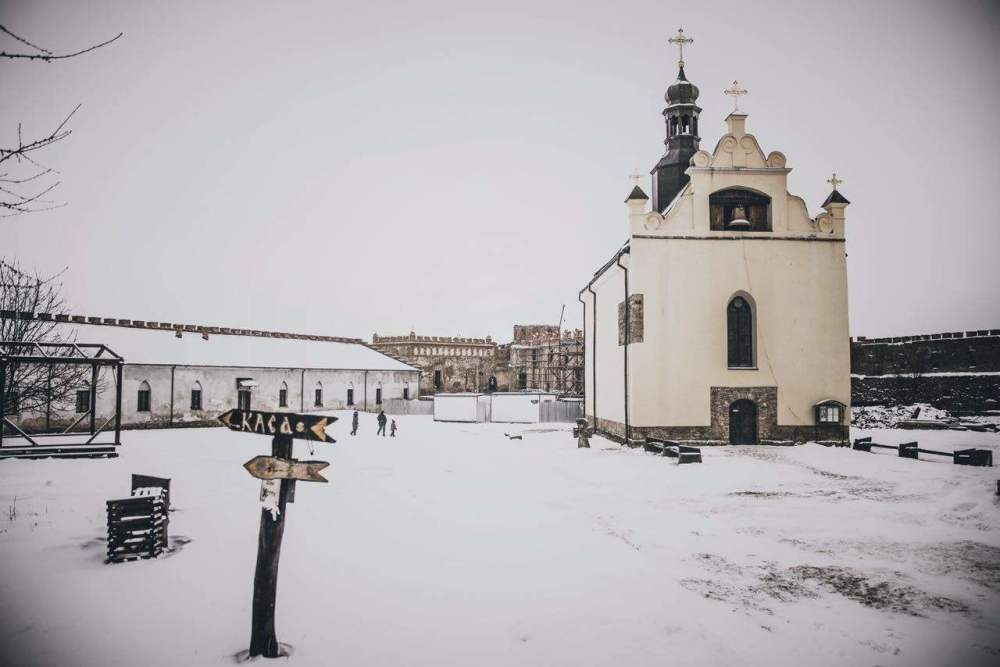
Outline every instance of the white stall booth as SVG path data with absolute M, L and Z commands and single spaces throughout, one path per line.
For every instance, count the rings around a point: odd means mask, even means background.
M 435 394 L 434 399 L 433 413 L 434 421 L 457 422 L 472 422 L 483 421 L 480 417 L 479 402 L 482 395 L 475 393 L 455 393 L 451 394 Z
M 541 392 L 500 392 L 492 394 L 492 408 L 491 421 L 503 423 L 539 423 L 541 419 L 541 404 L 549 402 L 554 402 L 557 398 L 556 394 Z

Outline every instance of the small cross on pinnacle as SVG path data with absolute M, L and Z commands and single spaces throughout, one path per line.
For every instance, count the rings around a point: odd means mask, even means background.
M 738 106 L 738 100 L 739 96 L 748 94 L 747 90 L 739 87 L 738 81 L 734 80 L 733 85 L 725 90 L 724 93 L 733 97 L 734 105 L 733 113 L 737 113 L 739 111 Z
M 642 179 L 643 177 L 638 168 L 635 168 L 629 178 L 633 185 L 637 187 L 641 185 Z
M 831 184 L 834 191 L 838 190 L 838 186 L 843 182 L 841 179 L 838 179 L 836 173 L 834 172 L 831 178 L 826 181 Z
M 685 44 L 693 43 L 694 39 L 686 37 L 682 28 L 679 28 L 677 35 L 668 39 L 668 42 L 672 44 L 677 44 L 679 51 L 679 57 L 678 64 L 682 69 L 684 65 L 683 54 L 683 49 Z

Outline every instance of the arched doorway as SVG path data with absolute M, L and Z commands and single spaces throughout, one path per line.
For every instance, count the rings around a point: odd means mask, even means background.
M 757 422 L 758 412 L 756 404 L 752 401 L 747 399 L 740 399 L 731 404 L 729 410 L 729 434 L 730 444 L 738 445 L 749 444 L 758 444 L 758 426 Z

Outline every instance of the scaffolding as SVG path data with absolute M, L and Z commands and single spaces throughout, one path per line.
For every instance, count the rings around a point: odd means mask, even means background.
M 513 372 L 513 380 L 516 388 L 551 392 L 565 396 L 583 396 L 584 349 L 582 332 L 563 332 L 551 326 L 529 337 L 516 340 L 511 344 L 511 368 Z

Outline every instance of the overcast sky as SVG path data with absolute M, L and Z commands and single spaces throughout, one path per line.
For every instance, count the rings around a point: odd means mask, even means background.
M 1000 327 L 998 288 L 1000 152 L 1000 13 L 992 2 L 548 2 L 537 0 L 484 4 L 472 2 L 45 2 L 0 2 L 0 23 L 50 50 L 76 50 L 124 31 L 124 38 L 96 52 L 58 63 L 0 61 L 0 145 L 10 145 L 20 121 L 27 136 L 46 134 L 79 102 L 71 137 L 43 155 L 61 174 L 60 209 L 0 221 L 0 253 L 46 273 L 66 267 L 65 291 L 74 312 L 92 315 L 370 337 L 371 333 L 510 337 L 513 323 L 556 323 L 564 303 L 569 326 L 580 326 L 579 290 L 627 237 L 625 198 L 633 168 L 648 172 L 663 152 L 663 93 L 676 74 L 676 51 L 665 41 L 681 26 L 696 42 L 685 50 L 688 77 L 700 87 L 702 147 L 713 149 L 732 103 L 721 92 L 736 78 L 750 91 L 740 104 L 765 152 L 780 150 L 788 157 L 790 189 L 818 213 L 834 169 L 846 197 L 852 335 L 876 336 Z M 4 39 L 0 51 L 19 47 Z

